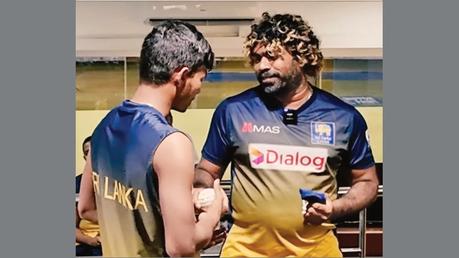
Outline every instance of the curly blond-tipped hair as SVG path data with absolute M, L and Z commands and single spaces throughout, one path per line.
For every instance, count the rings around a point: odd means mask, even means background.
M 323 63 L 323 56 L 319 48 L 319 41 L 309 25 L 303 20 L 301 16 L 288 14 L 277 14 L 271 17 L 268 12 L 264 12 L 261 19 L 258 24 L 251 25 L 251 33 L 248 35 L 244 44 L 246 55 L 250 55 L 256 45 L 261 44 L 265 45 L 270 56 L 275 56 L 279 54 L 282 47 L 288 51 L 301 65 L 304 73 L 311 76 L 316 76 L 322 67 Z

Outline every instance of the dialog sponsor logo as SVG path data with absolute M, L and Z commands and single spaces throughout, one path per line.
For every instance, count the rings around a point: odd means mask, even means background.
M 249 155 L 251 166 L 252 168 L 269 169 L 290 170 L 308 172 L 320 172 L 324 171 L 328 155 L 328 150 L 325 148 L 318 148 L 298 146 L 251 143 L 248 147 L 249 149 Z
M 257 165 L 263 162 L 264 160 L 264 155 L 259 150 L 255 148 L 250 148 L 252 149 L 249 149 L 251 157 L 254 157 L 253 159 L 251 158 L 251 162 L 255 163 Z

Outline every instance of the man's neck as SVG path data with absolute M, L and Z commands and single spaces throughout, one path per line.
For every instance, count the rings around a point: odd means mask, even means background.
M 136 103 L 140 104 L 144 104 L 152 107 L 156 109 L 165 116 L 169 114 L 171 109 L 173 94 L 169 85 L 162 85 L 158 86 L 154 85 L 140 84 L 136 90 L 133 96 L 130 100 Z
M 293 109 L 295 110 L 302 106 L 303 104 L 307 102 L 312 95 L 313 88 L 312 90 L 312 88 L 307 81 L 304 81 L 298 88 L 284 96 L 276 98 L 283 104 L 284 108 Z

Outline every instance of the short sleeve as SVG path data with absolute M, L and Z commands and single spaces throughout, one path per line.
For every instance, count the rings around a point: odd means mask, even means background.
M 232 152 L 231 154 L 232 146 L 230 134 L 228 129 L 229 125 L 229 120 L 227 116 L 227 106 L 226 102 L 222 102 L 216 109 L 213 115 L 208 135 L 206 141 L 202 150 L 202 157 L 207 160 L 219 166 L 224 170 L 228 164 L 231 160 Z
M 370 167 L 374 165 L 374 160 L 372 152 L 368 140 L 368 131 L 367 125 L 362 115 L 356 110 L 353 121 L 353 126 L 349 145 L 351 157 L 350 162 L 350 167 L 353 169 L 364 169 Z

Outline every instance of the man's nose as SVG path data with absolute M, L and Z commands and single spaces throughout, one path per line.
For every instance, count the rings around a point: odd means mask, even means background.
M 259 68 L 261 71 L 268 70 L 271 68 L 271 61 L 267 58 L 263 56 L 260 61 L 259 66 Z

